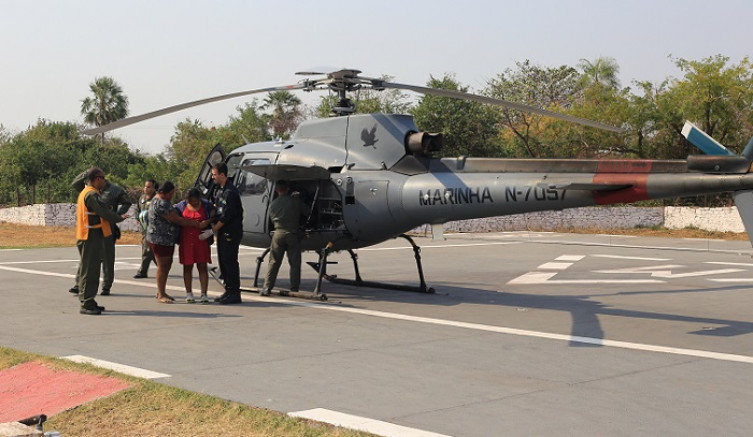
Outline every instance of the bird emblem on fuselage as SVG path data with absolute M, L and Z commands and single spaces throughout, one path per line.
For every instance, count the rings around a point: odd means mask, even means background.
M 370 146 L 375 147 L 376 142 L 378 142 L 378 139 L 376 139 L 376 133 L 377 125 L 375 124 L 371 130 L 363 129 L 361 133 L 361 138 L 364 142 L 363 146 L 368 147 Z

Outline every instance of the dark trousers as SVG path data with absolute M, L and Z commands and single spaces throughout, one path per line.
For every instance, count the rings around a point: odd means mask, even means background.
M 103 283 L 102 290 L 110 290 L 114 280 L 115 243 L 114 235 L 111 235 L 107 237 L 101 237 L 103 245 L 103 251 L 101 255 L 102 260 L 101 271 L 103 275 Z M 79 264 L 75 279 L 76 286 L 80 287 L 81 265 Z M 96 280 L 99 281 L 99 275 Z
M 239 248 L 242 232 L 225 232 L 221 231 L 217 237 L 217 250 L 219 261 L 220 269 L 225 285 L 225 291 L 234 293 L 240 291 L 240 271 L 238 258 Z
M 151 249 L 149 245 L 146 241 L 146 233 L 142 231 L 142 260 L 141 265 L 138 271 L 137 270 L 137 275 L 142 276 L 147 276 L 149 267 L 152 262 L 154 262 L 154 256 Z
M 89 231 L 89 235 L 87 240 L 77 240 L 77 246 L 80 256 L 79 270 L 80 276 L 78 280 L 79 292 L 79 299 L 83 308 L 94 309 L 96 306 L 95 298 L 97 294 L 102 260 L 104 255 L 104 243 L 101 231 L 93 229 Z
M 115 239 L 113 234 L 104 238 L 104 247 L 102 269 L 103 282 L 102 289 L 105 290 L 110 290 L 114 281 L 115 246 Z
M 300 241 L 298 235 L 294 232 L 281 231 L 276 230 L 273 235 L 270 250 L 269 264 L 263 287 L 264 290 L 273 290 L 279 269 L 282 263 L 284 254 L 287 253 L 290 270 L 290 289 L 294 291 L 298 291 L 300 283 L 301 271 L 301 256 Z

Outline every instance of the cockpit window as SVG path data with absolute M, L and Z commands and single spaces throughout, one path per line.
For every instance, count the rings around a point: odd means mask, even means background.
M 238 188 L 241 195 L 254 195 L 263 194 L 267 191 L 268 183 L 268 179 L 250 172 L 248 172 L 241 170 L 236 185 Z M 247 159 L 242 162 L 241 167 L 257 165 L 267 165 L 271 163 L 269 159 Z
M 227 175 L 229 179 L 236 180 L 234 178 L 239 169 L 241 160 L 243 156 L 241 153 L 237 155 L 232 155 L 227 158 L 226 163 L 228 169 L 228 173 Z

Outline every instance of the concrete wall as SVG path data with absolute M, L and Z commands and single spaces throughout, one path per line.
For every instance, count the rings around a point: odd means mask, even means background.
M 684 207 L 668 207 L 664 208 L 664 226 L 671 229 L 680 229 L 689 227 L 693 227 L 710 231 L 735 232 L 740 233 L 745 232 L 744 226 L 738 212 L 737 207 L 731 207 L 707 208 L 694 207 L 696 208 Z
M 548 230 L 576 228 L 622 229 L 626 228 L 663 226 L 672 229 L 691 227 L 712 231 L 741 232 L 745 231 L 736 207 L 712 208 L 682 207 L 591 207 L 587 208 L 577 208 L 560 211 L 548 211 L 489 218 L 450 222 L 444 225 L 445 230 L 451 232 L 483 232 L 529 230 Z M 41 226 L 75 226 L 75 204 L 39 204 L 24 207 L 0 208 L 0 221 Z M 124 230 L 139 231 L 139 226 L 135 218 L 135 206 L 130 211 L 131 217 L 118 225 Z
M 41 226 L 75 226 L 75 217 L 76 205 L 68 203 L 60 203 L 56 204 L 38 204 L 21 207 L 4 208 L 0 208 L 0 221 L 12 223 Z M 135 218 L 136 210 L 134 205 L 128 213 L 132 216 L 118 224 L 121 230 L 136 231 L 140 231 L 139 224 Z

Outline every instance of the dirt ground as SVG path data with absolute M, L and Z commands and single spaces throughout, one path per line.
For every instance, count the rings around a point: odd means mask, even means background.
M 33 226 L 22 225 L 0 222 L 0 248 L 22 248 L 45 247 L 58 247 L 75 246 L 76 242 L 75 232 L 75 228 L 71 227 L 55 227 Z M 141 244 L 141 234 L 136 232 L 123 232 L 121 239 L 118 240 L 117 244 Z
M 71 227 L 49 227 L 20 225 L 0 222 L 0 248 L 20 248 L 76 246 L 75 229 Z M 734 240 L 748 240 L 747 233 L 712 232 L 695 229 L 672 230 L 663 228 L 635 228 L 633 229 L 611 230 L 587 229 L 560 229 L 556 232 L 625 235 L 685 238 L 700 238 Z M 137 232 L 124 232 L 116 244 L 141 244 L 141 234 Z

